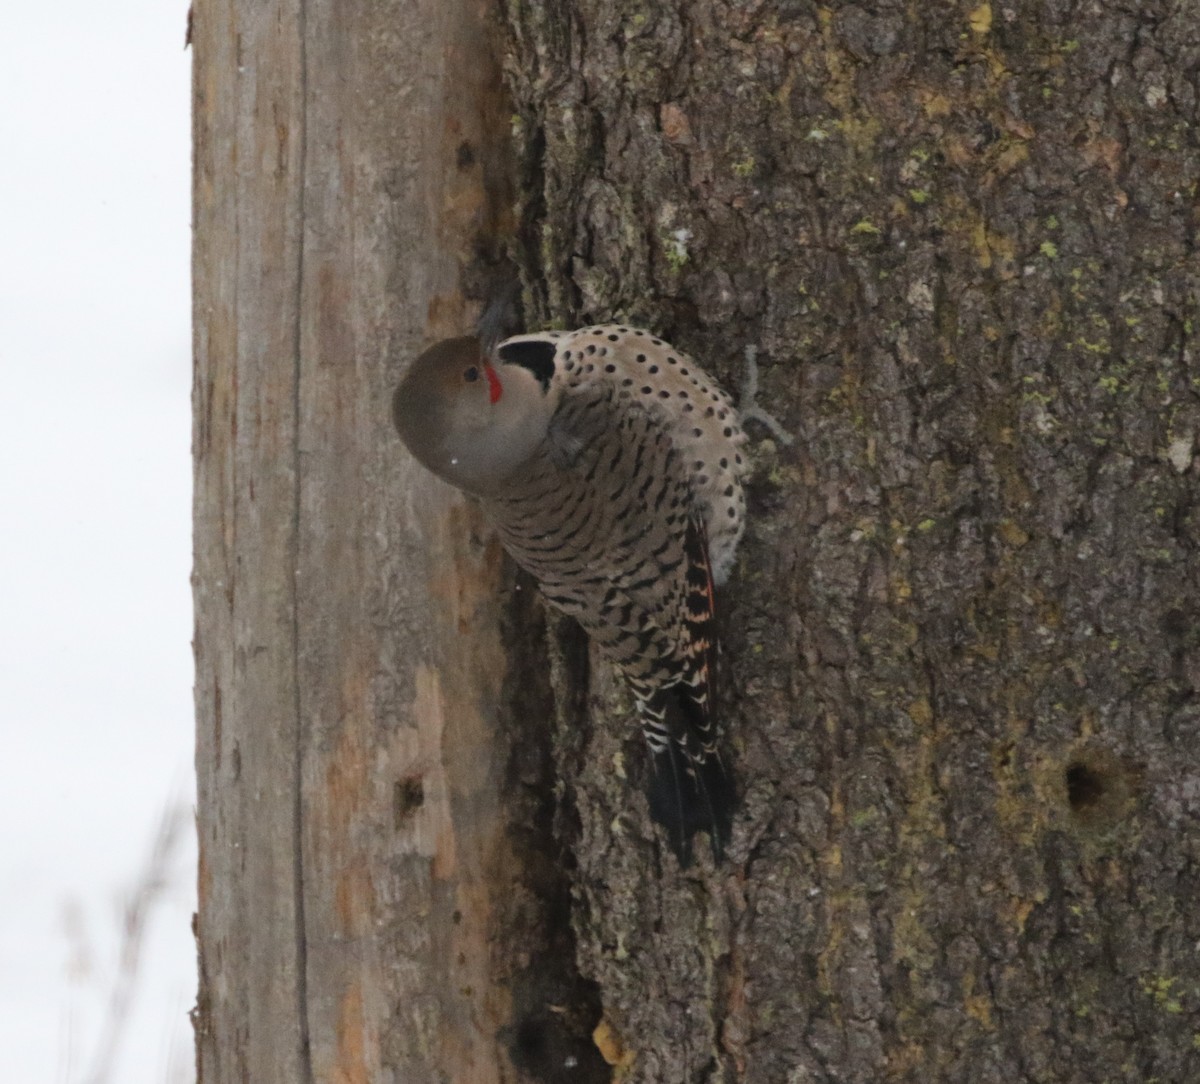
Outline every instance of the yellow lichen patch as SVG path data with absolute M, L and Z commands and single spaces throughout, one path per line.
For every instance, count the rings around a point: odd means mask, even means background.
M 1005 542 L 1015 548 L 1019 548 L 1027 544 L 1029 540 L 1029 535 L 1021 527 L 1011 520 L 1005 519 L 999 524 L 998 531 Z
M 923 1071 L 928 1069 L 928 1052 L 923 1044 L 915 1042 L 907 1042 L 899 1046 L 890 1048 L 887 1053 L 887 1064 L 891 1079 L 899 1079 L 908 1077 L 919 1078 L 925 1075 Z
M 1011 906 L 1006 909 L 1011 924 L 1018 934 L 1023 936 L 1029 918 L 1035 908 L 1042 900 L 1016 897 L 1012 897 Z M 1002 910 L 999 912 L 1003 915 L 1006 911 Z
M 988 269 L 992 266 L 992 255 L 988 240 L 986 228 L 982 221 L 975 223 L 972 229 L 972 243 L 976 253 L 976 259 L 981 268 Z
M 971 230 L 971 239 L 978 263 L 981 268 L 988 269 L 992 267 L 995 257 L 1004 262 L 1011 262 L 1015 256 L 1015 247 L 1011 240 L 988 230 L 986 224 L 980 219 L 973 223 Z
M 972 31 L 980 35 L 985 35 L 989 33 L 992 25 L 992 9 L 990 4 L 985 2 L 972 10 L 969 15 L 968 22 Z
M 1143 992 L 1153 998 L 1157 1007 L 1170 1014 L 1177 1015 L 1183 1012 L 1183 1006 L 1174 988 L 1179 981 L 1176 977 L 1161 975 L 1148 975 L 1141 978 L 1140 985 Z
M 1013 141 L 1006 144 L 996 156 L 994 162 L 989 171 L 989 177 L 1004 176 L 1028 159 L 1029 153 L 1027 144 L 1022 141 Z
M 998 644 L 990 640 L 979 639 L 971 643 L 967 648 L 971 654 L 988 662 L 995 662 L 999 657 L 999 648 Z
M 920 886 L 920 881 L 913 870 L 908 870 L 909 881 L 899 898 L 899 905 L 893 917 L 892 958 L 897 961 L 907 963 L 914 972 L 926 973 L 933 967 L 937 952 L 937 946 L 929 928 L 922 916 L 927 906 L 927 902 Z
M 871 150 L 883 127 L 881 122 L 877 118 L 867 115 L 856 115 L 842 118 L 839 122 L 838 126 L 849 146 L 861 153 Z
M 606 1018 L 602 1018 L 593 1031 L 592 1035 L 593 1041 L 606 1063 L 615 1068 L 614 1081 L 621 1080 L 636 1059 L 636 1052 L 625 1047 L 619 1034 Z
M 994 1029 L 994 1023 L 991 1013 L 991 1003 L 987 998 L 981 995 L 973 995 L 965 998 L 964 1005 L 967 1015 L 976 1020 L 984 1027 L 990 1030 Z
M 1032 847 L 1046 829 L 1048 817 L 1055 807 L 1053 801 L 1047 799 L 1045 792 L 1047 785 L 1045 765 L 1038 764 L 1031 772 L 1015 771 L 1012 763 L 1002 759 L 992 767 L 996 790 L 994 802 L 996 817 L 1009 845 L 1014 849 Z M 1029 729 L 1027 718 L 1010 712 L 1007 725 L 1008 743 L 1013 748 L 1019 748 Z
M 962 976 L 963 1000 L 964 1008 L 967 1015 L 989 1030 L 994 1030 L 994 1023 L 991 1011 L 991 999 L 985 995 L 976 992 L 976 980 L 974 974 L 967 973 Z
M 838 38 L 834 24 L 833 10 L 829 7 L 820 7 L 818 13 L 823 41 L 821 54 L 827 73 L 824 83 L 824 97 L 838 115 L 836 124 L 848 146 L 861 153 L 870 151 L 883 126 L 879 119 L 864 112 L 859 103 L 856 89 L 857 65 L 851 62 Z
M 953 110 L 953 104 L 950 98 L 942 93 L 926 89 L 917 90 L 917 99 L 921 104 L 922 109 L 928 119 L 935 119 L 950 115 Z
M 931 706 L 927 698 L 921 697 L 908 705 L 907 712 L 911 719 L 920 727 L 927 727 L 931 724 L 933 716 Z

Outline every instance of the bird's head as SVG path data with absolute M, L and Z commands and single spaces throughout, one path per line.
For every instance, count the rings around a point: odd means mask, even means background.
M 501 345 L 494 356 L 488 357 L 476 336 L 444 340 L 427 349 L 412 363 L 393 396 L 393 420 L 401 438 L 418 461 L 454 486 L 483 497 L 503 492 L 544 441 L 558 394 L 551 381 L 554 350 L 551 343 Z

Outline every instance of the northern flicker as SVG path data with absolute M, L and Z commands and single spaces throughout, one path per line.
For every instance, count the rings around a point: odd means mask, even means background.
M 400 436 L 418 461 L 449 483 L 477 497 L 514 561 L 536 578 L 548 603 L 580 622 L 602 653 L 621 670 L 631 688 L 653 761 L 648 790 L 650 809 L 684 865 L 691 860 L 691 836 L 706 830 L 718 859 L 729 839 L 735 795 L 730 769 L 719 754 L 713 702 L 716 646 L 713 622 L 713 585 L 727 579 L 744 526 L 744 436 L 729 398 L 693 360 L 649 332 L 624 326 L 594 326 L 575 331 L 517 335 L 488 351 L 475 336 L 441 341 L 416 359 L 395 392 L 392 414 Z

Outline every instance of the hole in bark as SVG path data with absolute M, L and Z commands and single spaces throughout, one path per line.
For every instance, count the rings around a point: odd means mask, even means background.
M 547 1044 L 544 1021 L 535 1019 L 526 1019 L 518 1025 L 515 1041 L 516 1053 L 521 1061 L 528 1065 L 536 1063 L 544 1059 Z
M 514 1029 L 510 1052 L 513 1063 L 526 1077 L 543 1084 L 607 1084 L 611 1079 L 611 1071 L 589 1039 L 574 1033 L 569 1024 L 569 1010 L 562 1006 L 551 1006 L 546 1010 L 522 1020 Z
M 457 166 L 461 171 L 469 168 L 475 163 L 476 159 L 475 152 L 469 141 L 464 141 L 459 146 L 457 150 L 456 157 Z
M 1063 769 L 1063 780 L 1067 802 L 1077 823 L 1086 828 L 1106 828 L 1130 813 L 1141 778 L 1141 768 L 1103 747 L 1090 747 L 1077 751 Z
M 1068 766 L 1065 773 L 1068 801 L 1072 809 L 1078 813 L 1094 808 L 1103 798 L 1106 787 L 1104 777 L 1092 771 L 1086 764 L 1075 762 Z
M 401 828 L 407 821 L 424 804 L 424 795 L 423 782 L 420 777 L 413 776 L 398 781 L 394 784 L 393 798 L 394 827 Z

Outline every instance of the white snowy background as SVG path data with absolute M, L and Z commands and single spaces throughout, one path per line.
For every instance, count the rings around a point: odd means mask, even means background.
M 188 0 L 54 0 L 6 5 L 0 17 L 0 697 L 0 1080 L 7 1084 L 175 1084 L 194 1079 L 188 1011 L 195 997 L 195 954 L 189 926 L 194 904 L 190 573 L 189 88 L 191 57 L 183 48 Z M 163 823 L 179 828 L 155 879 L 145 873 Z M 145 904 L 140 941 L 125 936 L 129 906 Z M 141 952 L 121 965 L 122 944 Z

